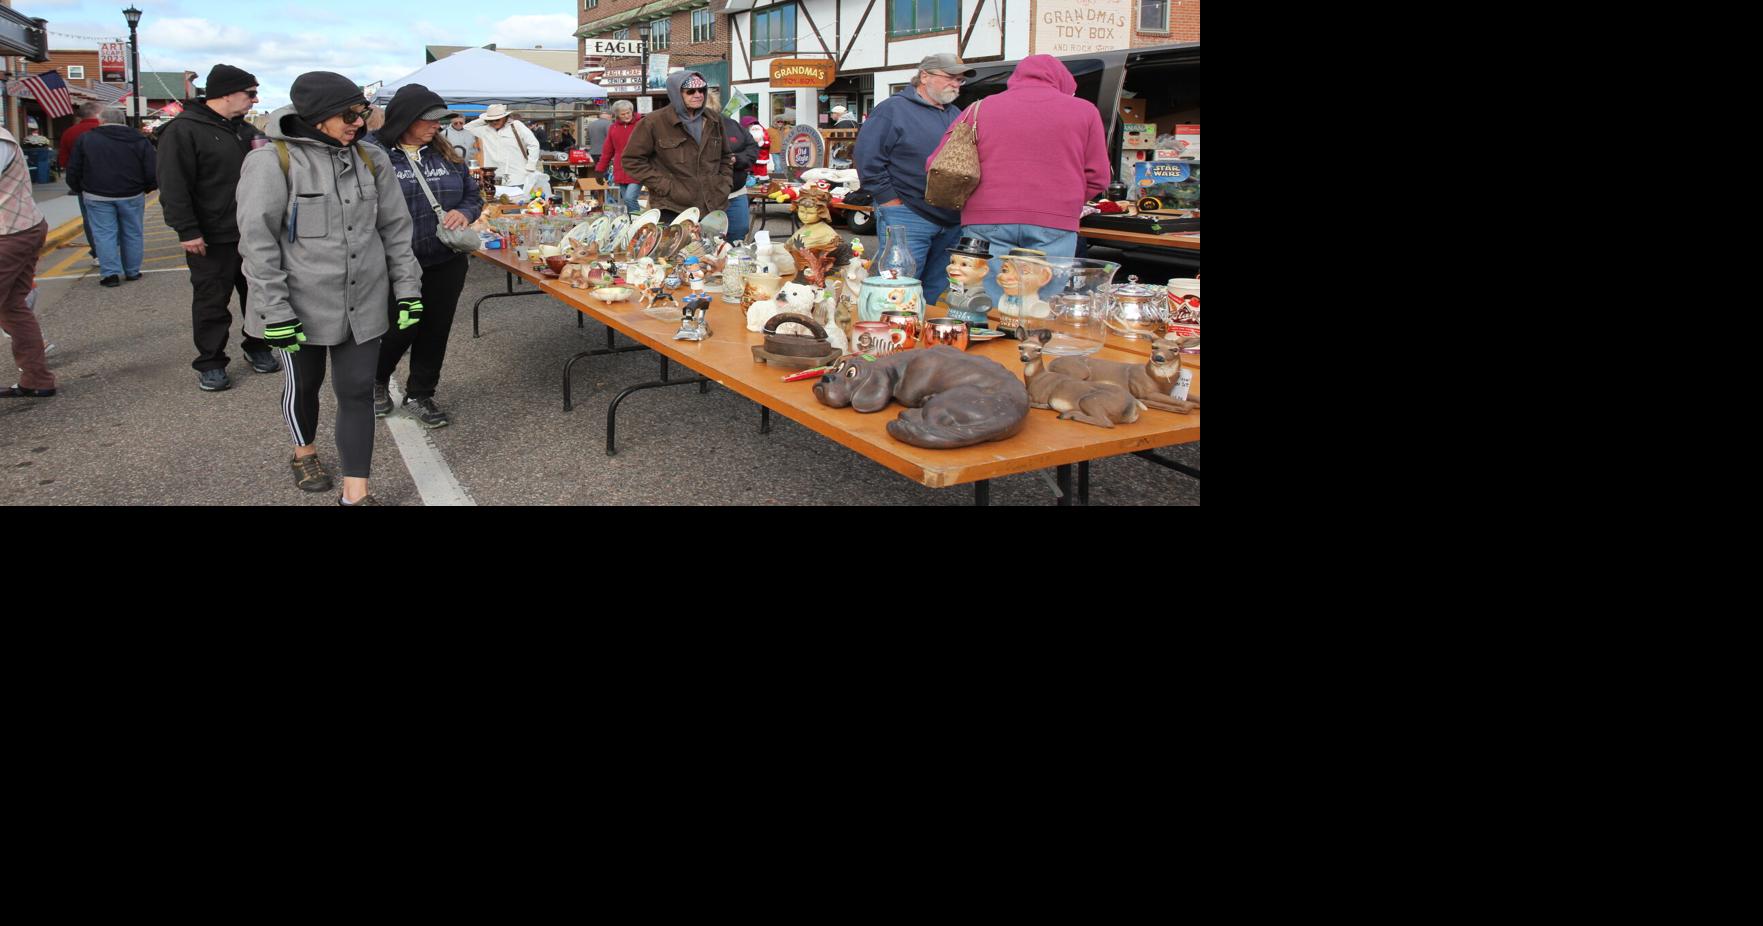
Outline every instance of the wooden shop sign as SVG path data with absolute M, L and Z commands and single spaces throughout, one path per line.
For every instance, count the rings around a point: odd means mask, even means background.
M 805 88 L 824 89 L 834 81 L 837 73 L 836 64 L 829 60 L 799 59 L 773 59 L 770 66 L 770 84 L 772 88 Z

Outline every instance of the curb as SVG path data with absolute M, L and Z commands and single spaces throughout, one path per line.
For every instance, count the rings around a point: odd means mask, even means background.
M 83 219 L 75 218 L 48 232 L 44 243 L 37 257 L 41 257 L 59 248 L 74 238 L 80 236 L 83 231 Z

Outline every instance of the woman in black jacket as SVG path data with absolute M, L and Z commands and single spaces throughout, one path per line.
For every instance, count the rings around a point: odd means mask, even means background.
M 154 145 L 138 131 L 125 125 L 122 110 L 106 109 L 99 114 L 100 125 L 82 135 L 75 144 L 68 166 L 67 180 L 70 193 L 81 196 L 101 271 L 101 286 L 119 287 L 124 279 L 132 281 L 140 279 L 144 248 L 144 218 L 145 194 L 157 189 L 157 157 Z
M 440 428 L 450 423 L 450 416 L 433 402 L 457 306 L 468 268 L 469 256 L 452 250 L 437 237 L 438 227 L 463 228 L 477 220 L 483 206 L 478 184 L 452 144 L 438 130 L 456 115 L 448 111 L 442 98 L 419 83 L 403 86 L 388 104 L 382 129 L 368 138 L 388 151 L 414 224 L 411 247 L 422 269 L 422 301 L 425 307 L 424 323 L 402 331 L 394 327 L 382 338 L 374 390 L 375 416 L 386 417 L 393 409 L 389 391 L 390 380 L 406 350 L 411 357 L 403 407 L 425 428 Z M 416 176 L 418 169 L 445 214 L 439 219 Z M 394 304 L 387 311 L 395 318 L 397 310 Z

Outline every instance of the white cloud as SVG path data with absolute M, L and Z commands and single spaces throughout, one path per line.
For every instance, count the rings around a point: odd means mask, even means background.
M 579 23 L 573 14 L 513 15 L 496 23 L 490 28 L 490 36 L 485 42 L 495 42 L 499 47 L 530 48 L 542 45 L 545 49 L 574 50 L 577 46 L 573 34 Z
M 218 54 L 250 47 L 256 44 L 256 39 L 249 30 L 240 27 L 221 25 L 202 18 L 144 20 L 139 30 L 142 47 L 197 52 L 211 51 Z

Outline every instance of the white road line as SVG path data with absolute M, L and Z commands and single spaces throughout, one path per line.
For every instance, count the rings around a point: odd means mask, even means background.
M 457 481 L 427 432 L 415 419 L 406 415 L 400 408 L 404 397 L 401 387 L 394 377 L 389 389 L 395 410 L 383 420 L 387 426 L 412 477 L 425 506 L 476 506 L 475 502 Z

